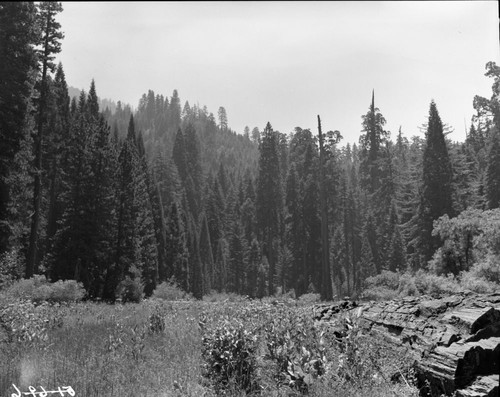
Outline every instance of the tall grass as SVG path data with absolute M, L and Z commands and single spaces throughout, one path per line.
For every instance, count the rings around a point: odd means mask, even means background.
M 27 391 L 28 386 L 42 386 L 46 389 L 62 386 L 71 386 L 79 396 L 173 396 L 178 394 L 198 396 L 204 394 L 200 382 L 200 336 L 196 323 L 198 308 L 194 305 L 186 306 L 173 304 L 161 308 L 164 314 L 165 326 L 162 332 L 152 332 L 149 327 L 149 317 L 154 309 L 152 304 L 132 304 L 111 306 L 106 304 L 80 303 L 68 308 L 62 327 L 50 330 L 47 340 L 30 343 L 0 343 L 0 395 L 10 395 L 13 391 L 12 384 L 16 384 L 21 390 Z
M 378 395 L 416 396 L 416 389 L 405 384 L 393 384 L 384 376 L 401 368 L 406 359 L 389 352 L 388 348 L 379 346 L 376 341 L 362 337 L 352 320 L 343 320 L 335 326 L 347 330 L 341 342 L 314 328 L 310 307 L 301 302 L 253 301 L 170 301 L 154 299 L 137 303 L 129 303 L 122 305 L 83 302 L 64 305 L 43 306 L 43 314 L 47 321 L 47 331 L 21 341 L 0 342 L 0 396 L 7 396 L 14 392 L 13 383 L 23 392 L 31 386 L 54 390 L 59 386 L 71 386 L 79 397 L 176 396 L 216 396 L 217 392 L 230 396 L 246 395 L 231 368 L 232 363 L 245 364 L 248 356 L 254 384 L 259 386 L 246 388 L 251 395 L 272 396 L 308 395 L 316 397 Z M 207 358 L 213 345 L 224 346 L 227 341 L 237 349 L 226 359 L 213 361 L 228 365 L 228 381 L 222 389 L 214 386 L 214 378 L 207 378 Z M 37 310 L 31 304 L 21 307 L 26 312 Z M 288 363 L 293 364 L 293 373 L 288 372 Z M 62 320 L 53 322 L 49 316 Z

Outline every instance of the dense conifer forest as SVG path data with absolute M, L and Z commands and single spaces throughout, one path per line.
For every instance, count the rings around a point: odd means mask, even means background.
M 323 299 L 360 295 L 374 277 L 384 274 L 414 274 L 423 271 L 439 275 L 486 274 L 490 281 L 500 281 L 498 232 L 500 197 L 500 67 L 493 62 L 485 64 L 485 78 L 492 79 L 491 97 L 470 98 L 475 111 L 464 143 L 447 139 L 449 128 L 439 114 L 439 103 L 429 101 L 428 116 L 420 135 L 407 138 L 401 129 L 397 133 L 386 131 L 383 110 L 377 107 L 377 92 L 366 92 L 366 113 L 361 118 L 359 143 L 346 144 L 334 126 L 321 126 L 320 116 L 310 115 L 318 123 L 283 132 L 273 129 L 272 119 L 264 126 L 247 127 L 242 135 L 230 129 L 230 117 L 222 105 L 217 111 L 184 100 L 173 86 L 171 95 L 147 89 L 135 110 L 120 102 L 100 102 L 94 81 L 77 97 L 71 97 L 62 64 L 54 64 L 64 38 L 56 17 L 63 7 L 57 2 L 5 2 L 0 4 L 0 284 L 40 274 L 52 280 L 75 280 L 83 284 L 88 298 L 114 301 L 132 290 L 149 297 L 160 283 L 172 282 L 199 299 L 213 291 L 228 292 L 260 298 L 269 295 L 319 293 Z

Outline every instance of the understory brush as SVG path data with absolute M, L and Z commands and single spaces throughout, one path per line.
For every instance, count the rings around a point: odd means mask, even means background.
M 492 293 L 500 290 L 500 263 L 490 260 L 473 265 L 470 270 L 461 272 L 459 275 L 455 276 L 451 274 L 445 275 L 437 275 L 427 271 L 420 270 L 413 274 L 408 272 L 404 273 L 384 271 L 380 274 L 366 279 L 362 298 L 370 300 L 387 300 L 401 298 L 407 296 L 429 295 L 433 296 L 446 295 L 469 292 L 482 293 Z
M 45 276 L 41 275 L 36 275 L 32 278 L 28 279 L 21 279 L 12 283 L 0 292 L 2 296 L 16 299 L 29 300 L 35 303 L 48 302 L 52 303 L 75 302 L 82 300 L 85 295 L 85 290 L 82 284 L 72 280 L 59 281 L 52 283 L 47 280 Z
M 311 312 L 304 308 L 293 307 L 284 304 L 251 303 L 243 306 L 228 308 L 206 307 L 200 316 L 203 344 L 202 350 L 203 366 L 203 375 L 210 387 L 219 395 L 231 396 L 236 395 L 289 396 L 307 395 L 316 396 L 346 395 L 345 390 L 356 390 L 361 395 L 367 395 L 373 389 L 379 389 L 382 395 L 392 394 L 395 389 L 400 396 L 417 396 L 416 389 L 409 384 L 393 384 L 387 375 L 399 371 L 409 359 L 404 352 L 397 353 L 361 332 L 355 315 L 343 314 L 333 323 L 319 323 L 312 320 Z M 332 390 L 344 391 L 343 394 L 332 394 Z

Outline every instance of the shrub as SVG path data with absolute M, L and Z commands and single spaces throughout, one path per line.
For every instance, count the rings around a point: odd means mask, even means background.
M 30 300 L 36 303 L 39 303 L 44 301 L 54 303 L 71 302 L 80 301 L 85 295 L 85 291 L 82 284 L 78 283 L 74 280 L 60 280 L 54 283 L 50 283 L 43 275 L 36 275 L 30 279 L 22 279 L 12 284 L 5 290 L 5 294 L 14 298 L 21 299 Z
M 17 250 L 13 249 L 0 255 L 0 290 L 4 289 L 10 285 L 16 280 L 22 279 L 23 271 L 23 262 Z
M 320 302 L 321 298 L 320 299 L 320 294 L 314 293 L 308 293 L 301 295 L 298 299 L 300 302 L 305 303 L 315 303 Z
M 17 299 L 10 297 L 3 297 L 0 307 L 0 325 L 6 330 L 9 341 L 27 343 L 33 343 L 39 341 L 46 341 L 48 336 L 47 332 L 49 329 L 62 326 L 64 314 L 61 310 L 57 310 L 46 302 L 36 305 L 30 300 Z
M 283 308 L 277 315 L 273 316 L 264 327 L 265 337 L 269 354 L 268 358 L 275 362 L 276 366 L 275 378 L 278 382 L 303 393 L 307 393 L 314 380 L 325 373 L 327 364 L 325 341 L 323 337 L 323 331 L 315 326 L 311 318 L 307 315 L 298 315 L 292 310 Z
M 498 291 L 500 288 L 500 263 L 489 255 L 485 260 L 477 264 L 473 265 L 469 271 L 460 273 L 460 283 L 463 289 L 469 290 L 478 293 L 492 293 Z
M 480 277 L 476 277 L 472 272 L 463 272 L 461 275 L 461 285 L 463 289 L 478 293 L 491 293 L 499 291 L 499 285 Z
M 138 278 L 132 279 L 128 276 L 118 284 L 117 291 L 117 296 L 121 299 L 123 303 L 129 302 L 133 302 L 138 303 L 142 301 L 144 294 L 144 286 Z
M 399 273 L 390 271 L 383 270 L 380 274 L 376 275 L 377 276 L 368 277 L 365 282 L 368 287 L 384 287 L 391 290 L 397 290 L 399 286 Z
M 460 285 L 458 281 L 453 275 L 443 276 L 439 276 L 420 270 L 415 274 L 415 284 L 419 292 L 423 294 L 435 295 L 448 294 L 452 294 L 457 293 L 461 291 Z
M 418 290 L 415 284 L 415 280 L 413 276 L 409 273 L 404 273 L 400 275 L 399 282 L 398 292 L 400 296 L 418 296 L 419 294 Z
M 230 320 L 226 318 L 220 321 L 215 328 L 203 328 L 203 340 L 202 355 L 205 361 L 204 370 L 204 376 L 210 380 L 217 394 L 224 394 L 231 391 L 231 387 L 235 387 L 240 390 L 250 393 L 258 389 L 256 357 L 257 345 L 257 335 L 250 331 L 246 330 L 242 323 L 235 319 Z
M 370 288 L 365 289 L 362 294 L 362 298 L 368 300 L 390 300 L 395 299 L 399 296 L 399 292 L 396 290 L 386 288 L 388 287 L 379 286 L 375 286 Z
M 500 284 L 500 260 L 492 256 L 488 256 L 485 260 L 473 265 L 469 273 L 473 276 L 477 278 L 481 278 L 490 282 Z
M 152 298 L 164 300 L 168 301 L 187 300 L 191 300 L 192 296 L 181 289 L 175 281 L 166 281 L 159 284 L 156 288 L 153 293 Z

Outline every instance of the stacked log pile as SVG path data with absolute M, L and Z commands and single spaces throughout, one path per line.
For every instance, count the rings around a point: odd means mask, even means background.
M 453 395 L 459 397 L 499 396 L 500 349 L 500 293 L 487 295 L 461 294 L 442 298 L 420 297 L 409 297 L 396 301 L 355 303 L 347 301 L 338 302 L 334 305 L 323 305 L 316 307 L 315 316 L 317 320 L 330 321 L 343 312 L 355 309 L 362 311 L 358 322 L 365 331 L 382 338 L 397 346 L 405 345 L 409 347 L 415 360 L 415 369 L 422 395 L 434 396 Z

